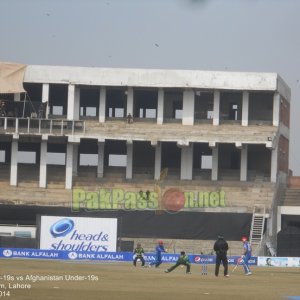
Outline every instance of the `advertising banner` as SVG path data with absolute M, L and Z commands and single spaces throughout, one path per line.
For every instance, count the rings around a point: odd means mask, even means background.
M 212 255 L 189 255 L 191 262 L 198 264 L 215 264 L 216 262 L 216 256 Z M 228 264 L 231 265 L 236 265 L 241 256 L 228 256 Z M 250 266 L 253 265 L 257 265 L 257 257 L 251 257 L 248 263 Z M 241 263 L 238 264 L 242 265 Z
M 258 266 L 277 267 L 300 267 L 300 258 L 298 257 L 258 257 Z
M 47 250 L 30 249 L 12 248 L 0 248 L 0 258 L 18 258 L 41 259 L 64 260 L 74 260 L 78 261 L 82 260 L 99 261 L 112 261 L 129 262 L 133 261 L 133 253 L 129 252 L 100 252 L 96 253 L 88 252 L 63 251 Z M 215 264 L 215 256 L 211 255 L 200 255 L 194 254 L 189 256 L 191 263 L 200 264 Z M 165 263 L 175 263 L 180 255 L 178 254 L 162 254 L 162 261 Z M 145 253 L 144 258 L 147 263 L 155 261 L 155 253 Z M 236 264 L 239 256 L 229 256 L 228 258 L 229 264 Z M 257 265 L 257 257 L 252 257 L 249 261 L 249 265 Z
M 74 217 L 52 216 L 41 216 L 40 235 L 40 249 L 79 252 L 90 252 L 94 253 L 103 252 L 115 252 L 117 243 L 117 218 L 94 218 Z

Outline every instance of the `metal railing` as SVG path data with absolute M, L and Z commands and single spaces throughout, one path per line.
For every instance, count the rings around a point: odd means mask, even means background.
M 1 117 L 0 118 L 0 132 L 8 133 L 23 134 L 39 134 L 62 135 L 72 135 L 76 133 L 85 133 L 85 121 L 80 121 L 60 119 L 49 119 L 27 118 Z

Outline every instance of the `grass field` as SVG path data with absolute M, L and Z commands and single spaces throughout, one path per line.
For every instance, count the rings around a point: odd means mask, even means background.
M 10 259 L 1 259 L 0 264 L 0 299 L 70 299 L 74 300 L 101 299 L 107 300 L 122 299 L 138 300 L 157 299 L 161 300 L 170 299 L 174 300 L 181 299 L 187 300 L 200 299 L 249 299 L 253 300 L 260 299 L 288 299 L 287 296 L 300 296 L 300 269 L 294 268 L 273 268 L 252 267 L 253 276 L 244 276 L 242 267 L 238 267 L 232 274 L 233 266 L 230 266 L 230 279 L 223 276 L 216 278 L 213 273 L 214 266 L 209 266 L 207 276 L 201 276 L 200 265 L 192 265 L 192 275 L 185 275 L 185 268 L 178 268 L 171 273 L 165 275 L 164 270 L 170 265 L 164 264 L 159 268 L 148 268 L 134 267 L 128 263 L 108 263 L 45 261 Z M 26 275 L 53 276 L 61 276 L 59 281 L 47 280 L 33 282 L 33 276 L 30 280 Z M 32 287 L 22 288 L 20 284 L 30 284 Z M 72 278 L 68 276 L 76 276 Z

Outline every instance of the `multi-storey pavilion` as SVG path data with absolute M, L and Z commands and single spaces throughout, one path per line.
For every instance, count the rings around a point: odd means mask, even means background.
M 36 183 L 36 191 L 51 189 L 51 184 L 56 181 L 64 185 L 64 189 L 68 190 L 75 186 L 94 185 L 104 186 L 119 182 L 128 188 L 147 190 L 142 186 L 163 180 L 165 185 L 181 187 L 208 185 L 236 185 L 240 190 L 241 198 L 246 187 L 265 184 L 272 190 L 263 202 L 269 213 L 275 198 L 278 175 L 288 175 L 290 90 L 279 74 L 178 70 L 123 69 L 46 66 L 30 65 L 24 68 L 24 77 L 16 75 L 15 86 L 23 84 L 25 94 L 19 88 L 12 92 L 2 87 L 0 97 L 6 101 L 6 115 L 1 120 L 0 134 L 3 168 L 8 171 L 1 178 L 12 186 L 19 186 L 31 176 Z M 25 167 L 20 163 L 20 153 L 31 152 L 34 163 Z M 227 212 L 237 212 L 242 207 L 228 197 Z M 261 200 L 252 196 L 244 211 L 249 212 Z M 56 159 L 53 153 L 64 158 L 65 163 L 55 167 Z M 38 115 L 38 107 L 44 103 L 43 115 Z M 89 158 L 93 161 L 89 167 L 86 162 Z M 131 114 L 133 123 L 126 117 Z M 6 68 L 8 64 L 2 64 L 1 68 Z M 1 82 L 8 82 L 7 78 Z

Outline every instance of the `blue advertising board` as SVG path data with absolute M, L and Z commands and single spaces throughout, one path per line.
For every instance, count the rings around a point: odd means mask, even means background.
M 96 253 L 86 252 L 64 251 L 50 250 L 30 249 L 18 248 L 0 248 L 0 258 L 8 258 L 39 259 L 62 260 L 77 260 L 106 261 L 119 261 L 128 262 L 133 260 L 133 253 L 129 252 L 98 252 Z M 189 256 L 191 263 L 200 264 L 215 264 L 215 256 L 211 255 L 197 255 L 194 254 Z M 162 254 L 162 262 L 172 263 L 176 262 L 179 256 L 178 254 Z M 146 253 L 144 257 L 146 262 L 150 262 L 155 260 L 155 253 Z M 237 264 L 238 256 L 229 256 L 228 258 L 229 264 Z M 249 265 L 257 265 L 257 257 L 252 257 L 249 262 Z

